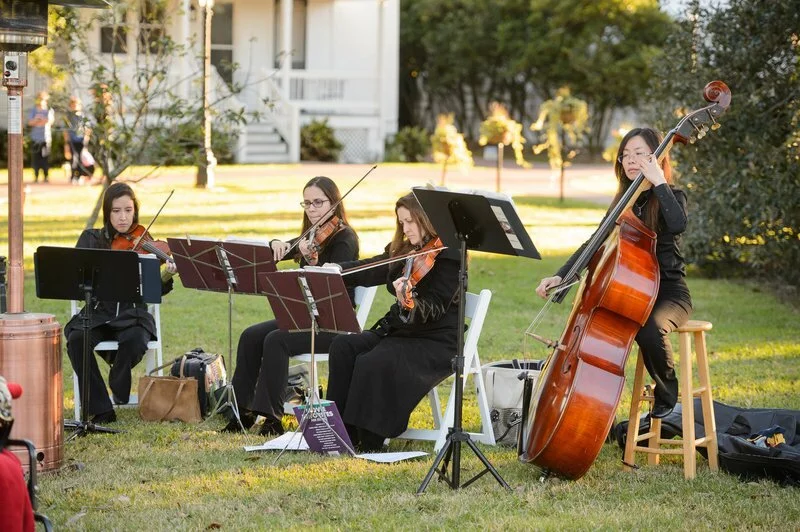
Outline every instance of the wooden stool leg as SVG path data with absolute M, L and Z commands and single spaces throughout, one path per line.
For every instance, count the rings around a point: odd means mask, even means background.
M 661 419 L 655 418 L 650 418 L 650 427 L 649 431 L 654 435 L 648 440 L 648 446 L 650 449 L 657 450 L 661 448 Z M 647 455 L 648 465 L 658 465 L 660 462 L 660 453 L 652 452 Z
M 694 479 L 696 472 L 696 456 L 693 399 L 693 391 L 691 337 L 690 333 L 680 333 L 679 335 L 681 406 L 682 404 L 682 416 L 684 475 L 686 479 Z
M 705 444 L 707 452 L 710 471 L 718 471 L 718 447 L 715 418 L 713 408 L 713 398 L 709 370 L 705 339 L 705 332 L 700 331 L 695 333 L 695 351 L 697 358 L 697 364 L 700 387 L 704 390 L 701 394 L 701 402 L 702 406 L 705 432 Z
M 640 408 L 643 393 L 644 369 L 643 359 L 640 352 L 637 357 L 629 416 L 629 421 L 627 433 L 626 443 L 624 451 L 623 460 L 625 470 L 633 470 L 628 464 L 635 465 L 635 448 L 637 444 L 636 440 L 638 435 Z

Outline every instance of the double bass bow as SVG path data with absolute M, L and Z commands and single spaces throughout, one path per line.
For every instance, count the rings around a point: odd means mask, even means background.
M 628 354 L 638 331 L 648 318 L 656 299 L 659 285 L 659 269 L 655 254 L 655 233 L 630 212 L 632 204 L 649 183 L 641 172 L 606 217 L 559 285 L 553 288 L 547 304 L 564 301 L 570 286 L 581 283 L 560 341 L 547 343 L 553 350 L 542 372 L 529 405 L 530 413 L 523 431 L 520 460 L 538 465 L 545 470 L 575 480 L 584 475 L 598 455 L 613 421 L 625 380 L 624 369 Z M 730 106 L 731 92 L 724 82 L 712 81 L 704 89 L 704 98 L 712 104 L 687 114 L 668 133 L 653 154 L 661 162 L 675 143 L 693 143 L 720 126 L 716 119 Z M 534 329 L 542 315 L 541 311 L 528 330 Z

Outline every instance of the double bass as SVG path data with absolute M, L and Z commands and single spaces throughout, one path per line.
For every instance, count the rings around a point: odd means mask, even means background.
M 541 374 L 528 408 L 529 413 L 523 432 L 520 459 L 567 478 L 577 479 L 584 475 L 597 457 L 611 427 L 625 381 L 624 370 L 628 354 L 637 333 L 648 318 L 656 299 L 659 285 L 659 269 L 655 254 L 655 234 L 630 212 L 633 202 L 649 184 L 641 172 L 601 224 L 560 284 L 553 289 L 550 301 L 561 303 L 571 285 L 580 283 L 566 326 L 559 341 L 547 344 L 554 349 Z M 722 81 L 711 81 L 704 89 L 704 98 L 712 104 L 687 114 L 666 136 L 654 153 L 660 162 L 675 143 L 693 143 L 720 126 L 716 119 L 730 106 L 731 92 Z

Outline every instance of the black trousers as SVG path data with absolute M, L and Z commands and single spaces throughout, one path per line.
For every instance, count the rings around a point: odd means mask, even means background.
M 280 420 L 283 415 L 283 401 L 287 386 L 289 362 L 291 357 L 311 351 L 311 332 L 290 332 L 280 330 L 275 319 L 250 326 L 242 332 L 237 348 L 237 360 L 232 382 L 239 406 L 273 420 Z M 327 353 L 335 333 L 319 332 L 315 339 L 315 353 Z
M 116 399 L 123 403 L 128 403 L 131 386 L 131 370 L 142 360 L 147 349 L 147 344 L 151 337 L 150 333 L 143 327 L 133 326 L 122 329 L 115 329 L 106 325 L 100 325 L 89 330 L 89 346 L 92 351 L 89 355 L 87 361 L 88 366 L 84 366 L 83 343 L 84 334 L 82 329 L 73 329 L 67 339 L 67 350 L 73 369 L 78 377 L 81 400 L 84 396 L 83 383 L 84 372 L 89 371 L 88 382 L 89 393 L 87 410 L 90 415 L 103 413 L 113 409 L 112 405 L 93 350 L 98 343 L 109 340 L 116 340 L 119 345 L 118 352 L 110 354 L 107 360 L 111 366 L 108 377 L 109 385 Z
M 40 168 L 43 171 L 44 181 L 48 181 L 49 166 L 49 150 L 45 142 L 31 142 L 31 164 L 34 174 L 35 181 L 38 181 L 39 173 Z
M 675 373 L 673 355 L 669 336 L 671 332 L 688 321 L 692 311 L 691 296 L 684 280 L 668 281 L 662 279 L 654 307 L 647 321 L 636 336 L 636 341 L 641 349 L 645 367 L 655 383 L 655 400 L 657 404 L 669 407 L 676 405 L 678 395 L 678 381 Z

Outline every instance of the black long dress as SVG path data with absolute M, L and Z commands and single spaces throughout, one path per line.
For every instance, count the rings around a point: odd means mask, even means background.
M 111 366 L 109 373 L 109 385 L 115 400 L 119 404 L 128 403 L 131 386 L 131 369 L 141 361 L 147 350 L 147 343 L 157 338 L 154 317 L 148 312 L 146 303 L 121 303 L 109 301 L 100 301 L 92 308 L 89 345 L 92 351 L 97 344 L 103 341 L 114 340 L 120 345 L 118 351 L 109 355 L 107 361 Z M 100 414 L 110 411 L 113 407 L 95 357 L 89 354 L 88 368 L 84 368 L 82 319 L 85 314 L 85 307 L 80 312 L 71 318 L 64 328 L 64 333 L 67 340 L 67 352 L 74 370 L 77 376 L 82 395 L 83 377 L 85 369 L 89 370 L 89 398 L 87 410 L 90 415 Z M 93 249 L 110 249 L 109 231 L 105 229 L 89 229 L 83 231 L 75 247 Z M 166 282 L 162 282 L 162 295 L 172 291 L 173 279 L 169 278 Z
M 335 401 L 345 424 L 365 430 L 383 437 L 395 437 L 406 430 L 411 412 L 431 389 L 452 373 L 452 360 L 457 350 L 459 253 L 447 248 L 438 255 L 432 268 L 414 288 L 413 297 L 416 306 L 410 311 L 403 310 L 397 301 L 371 329 L 360 334 L 337 336 L 329 347 L 329 382 L 326 398 Z M 370 286 L 385 283 L 388 291 L 395 296 L 393 282 L 402 275 L 403 261 L 345 276 L 347 284 Z M 388 252 L 370 259 L 340 264 L 345 269 L 388 258 Z
M 687 222 L 687 198 L 683 191 L 664 184 L 642 192 L 633 205 L 632 212 L 640 219 L 644 217 L 645 207 L 651 194 L 655 194 L 660 206 L 656 242 L 656 255 L 660 272 L 660 283 L 656 301 L 649 317 L 636 336 L 636 342 L 640 346 L 646 368 L 656 384 L 654 392 L 657 407 L 674 407 L 678 397 L 678 381 L 675 373 L 672 349 L 669 334 L 688 320 L 692 311 L 692 301 L 685 279 L 685 262 L 680 249 L 680 235 L 684 232 Z M 588 243 L 584 243 L 556 274 L 563 278 Z
M 289 360 L 293 356 L 309 352 L 311 347 L 311 336 L 307 333 L 280 331 L 276 320 L 270 320 L 252 325 L 242 332 L 237 347 L 237 363 L 232 380 L 238 404 L 243 408 L 262 415 L 271 420 L 279 420 L 283 414 L 283 400 L 287 384 Z M 318 264 L 335 263 L 354 260 L 358 257 L 359 250 L 357 234 L 350 226 L 345 227 L 329 238 L 319 253 Z M 315 350 L 325 353 L 336 333 L 319 332 L 315 339 Z M 308 265 L 303 257 L 300 261 L 300 267 Z M 354 296 L 352 287 L 349 294 L 352 302 Z M 288 243 L 293 244 L 296 239 L 292 239 Z M 282 260 L 287 260 L 293 258 L 289 256 Z

